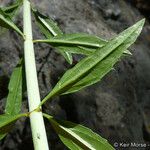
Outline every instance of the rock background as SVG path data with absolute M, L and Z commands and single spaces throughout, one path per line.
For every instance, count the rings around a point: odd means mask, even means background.
M 54 115 L 59 118 L 65 119 L 82 124 L 92 129 L 96 132 L 110 141 L 110 143 L 118 142 L 125 142 L 148 143 L 150 140 L 150 116 L 150 63 L 150 28 L 149 21 L 148 19 L 142 33 L 135 44 L 130 48 L 134 56 L 124 58 L 116 65 L 115 69 L 106 76 L 101 82 L 96 84 L 77 93 L 66 96 L 57 97 L 54 101 L 44 106 L 44 111 Z M 106 39 L 111 39 L 111 38 L 143 17 L 140 11 L 134 7 L 137 3 L 130 3 L 126 0 L 81 0 L 77 2 L 76 0 L 46 0 L 42 1 L 38 0 L 31 1 L 44 13 L 57 21 L 63 31 L 67 33 L 78 32 L 85 32 L 91 34 L 95 34 Z M 3 112 L 8 91 L 7 88 L 10 76 L 14 66 L 18 63 L 19 57 L 23 55 L 23 41 L 13 31 L 5 32 L 1 29 L 0 42 L 0 113 L 4 113 Z M 41 95 L 42 98 L 48 93 L 69 66 L 59 54 L 55 53 L 52 48 L 45 44 L 36 44 L 35 49 L 37 65 L 38 76 Z M 0 142 L 0 150 L 33 150 L 29 121 L 23 119 L 18 121 L 16 126 L 7 137 L 7 138 Z M 46 122 L 48 137 L 51 150 L 63 150 L 65 148 L 56 135 L 52 130 L 51 126 Z M 41 38 L 41 35 L 33 22 L 34 30 L 34 38 Z M 25 94 L 22 111 L 27 111 L 27 105 L 26 96 Z M 21 28 L 22 22 L 19 20 L 22 19 L 21 13 L 16 21 Z M 9 4 L 9 0 L 1 0 L 1 6 Z M 76 55 L 74 58 L 74 63 L 79 60 Z M 145 0 L 140 4 L 144 4 Z

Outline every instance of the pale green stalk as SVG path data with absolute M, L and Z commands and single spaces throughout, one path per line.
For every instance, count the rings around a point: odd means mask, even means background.
M 38 84 L 36 68 L 35 60 L 34 49 L 32 39 L 32 33 L 31 14 L 30 1 L 28 0 L 23 0 L 23 16 L 24 20 L 23 25 L 24 23 L 24 33 L 25 37 L 24 48 L 25 62 L 26 74 L 27 86 L 28 98 L 29 108 L 30 112 L 32 112 L 30 115 L 31 128 L 34 146 L 34 149 L 37 150 L 49 150 L 48 145 L 46 133 L 42 113 L 41 111 L 32 111 L 34 110 L 38 107 L 41 101 L 40 102 L 40 97 Z

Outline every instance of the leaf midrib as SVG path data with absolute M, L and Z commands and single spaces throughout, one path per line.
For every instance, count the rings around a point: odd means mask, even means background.
M 64 44 L 69 45 L 76 45 L 83 46 L 94 47 L 99 48 L 102 46 L 99 44 L 90 43 L 86 42 L 82 42 L 70 40 L 66 40 L 52 39 L 47 39 L 49 40 L 45 39 L 47 40 L 36 40 L 32 41 L 35 43 L 40 42 L 44 43 L 42 42 L 53 44 L 62 44 L 66 45 Z

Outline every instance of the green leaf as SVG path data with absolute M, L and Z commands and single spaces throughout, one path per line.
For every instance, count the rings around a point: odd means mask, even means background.
M 22 5 L 23 1 L 21 0 L 17 0 L 16 3 L 10 6 L 4 7 L 1 9 L 8 15 L 9 15 L 10 18 L 13 18 L 16 14 L 17 13 L 20 6 Z
M 67 44 L 62 46 L 58 45 L 55 45 L 54 43 L 54 47 L 57 48 L 61 49 L 61 51 L 72 53 L 85 55 L 87 56 L 92 55 L 95 51 L 104 46 L 109 42 L 107 41 L 102 39 L 95 36 L 89 35 L 84 33 L 84 34 L 79 33 L 81 34 L 79 34 L 75 33 L 77 34 L 72 34 L 71 33 L 71 37 L 73 35 L 77 36 L 76 35 L 80 36 L 75 40 L 77 40 L 81 42 L 83 42 L 79 44 L 82 44 L 84 41 L 82 39 L 83 36 L 85 39 L 85 41 L 89 42 L 88 45 L 89 46 L 79 46 L 73 45 L 69 46 L 69 43 L 67 46 Z M 125 50 L 124 53 L 124 54 L 131 55 L 131 52 L 129 50 Z M 101 45 L 97 46 L 96 46 L 92 44 L 96 44 L 97 43 Z M 70 35 L 66 35 L 69 37 Z
M 68 121 L 56 120 L 54 119 L 50 116 L 46 114 L 43 115 L 49 120 L 56 132 L 59 136 L 61 140 L 69 149 L 74 150 L 110 150 L 114 150 L 114 148 L 108 143 L 106 139 L 103 138 L 97 134 L 92 131 L 92 130 L 85 127 L 81 125 L 73 123 Z
M 5 109 L 5 113 L 11 115 L 15 115 L 19 113 L 20 113 L 21 109 L 22 99 L 23 81 L 23 60 L 21 59 L 18 64 L 13 71 L 13 72 L 10 79 L 9 85 L 8 87 L 9 91 L 8 95 Z
M 2 9 L 1 7 L 0 10 L 0 26 L 8 29 L 12 29 L 19 33 L 24 39 L 24 36 L 22 32 L 13 22 L 10 18 L 9 15 L 6 14 Z
M 85 33 L 74 33 L 72 34 L 66 34 L 59 36 L 54 37 L 54 38 L 43 40 L 36 40 L 33 42 L 40 42 L 49 43 L 55 47 L 55 48 L 60 50 L 64 52 L 74 53 L 79 54 L 88 55 L 86 56 L 90 55 L 100 48 L 104 46 L 109 42 L 107 41 L 102 39 L 96 36 L 87 34 Z M 124 54 L 132 54 L 128 51 L 130 50 L 125 50 Z
M 87 34 L 85 33 L 75 33 L 71 34 L 66 34 L 59 36 L 54 37 L 54 38 L 43 40 L 34 40 L 34 42 L 40 42 L 49 43 L 57 49 L 58 49 L 63 52 L 67 52 L 71 53 L 87 55 L 88 56 L 94 53 L 95 51 L 104 46 L 109 42 L 107 41 L 102 39 L 96 36 Z M 123 52 L 126 54 L 131 54 L 128 49 Z
M 16 121 L 20 118 L 26 116 L 26 114 L 12 115 L 2 114 L 4 115 L 0 115 L 0 140 L 2 140 L 5 136 L 11 129 Z
M 36 10 L 34 9 L 32 9 L 32 11 L 35 17 L 37 23 L 41 31 L 45 36 L 47 38 L 49 38 L 47 39 L 54 37 L 52 36 L 62 35 L 63 33 L 57 25 L 56 22 L 55 22 L 50 18 L 49 18 L 46 16 L 45 16 Z M 59 51 L 70 64 L 72 64 L 72 57 L 70 53 L 61 51 L 61 49 L 58 49 Z
M 15 115 L 19 114 L 21 110 L 22 98 L 22 94 L 23 90 L 26 90 L 22 88 L 24 88 L 23 82 L 24 80 L 23 64 L 23 60 L 21 59 L 16 67 L 13 72 L 10 79 L 9 85 L 8 87 L 9 91 L 6 104 L 5 109 L 5 115 L 3 116 L 8 116 Z M 4 132 L 4 135 L 1 131 L 0 134 L 0 140 L 4 138 L 12 127 L 13 126 L 8 126 L 7 131 L 8 132 Z M 14 126 L 15 122 L 15 120 L 13 124 Z
M 113 66 L 118 60 L 123 53 L 130 45 L 134 43 L 136 39 L 139 35 L 142 29 L 145 20 L 143 19 L 121 33 L 116 37 L 109 42 L 105 46 L 100 49 L 96 50 L 96 52 L 89 56 L 83 59 L 76 65 L 71 69 L 67 71 L 59 81 L 54 88 L 43 100 L 41 104 L 41 105 L 47 101 L 49 99 L 56 95 L 68 93 L 73 93 L 71 92 L 77 91 L 85 87 L 95 83 L 98 81 L 111 70 Z
M 33 42 L 39 42 L 50 43 L 52 45 L 62 53 L 63 52 L 75 53 L 88 55 L 92 53 L 92 49 L 95 50 L 99 48 L 100 47 L 105 46 L 103 45 L 107 42 L 103 40 L 96 36 L 90 35 L 83 33 L 75 33 L 73 34 L 67 34 L 59 35 L 53 38 L 44 40 L 36 40 Z M 90 47 L 91 49 L 88 48 Z
M 84 33 L 75 33 L 71 34 L 66 34 L 57 36 L 50 39 L 40 40 L 34 40 L 34 42 L 50 43 L 51 45 L 55 47 L 64 46 L 82 46 L 89 48 L 99 48 L 103 47 L 106 43 L 106 41 L 105 41 L 100 38 L 96 36 L 91 35 Z

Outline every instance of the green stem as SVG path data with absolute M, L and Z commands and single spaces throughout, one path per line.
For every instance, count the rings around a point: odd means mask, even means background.
M 27 89 L 28 95 L 29 111 L 32 112 L 29 116 L 30 118 L 31 128 L 34 146 L 34 149 L 37 150 L 49 150 L 47 139 L 44 122 L 42 112 L 40 111 L 32 111 L 34 110 L 38 107 L 41 101 L 40 102 L 40 97 L 38 84 L 36 68 L 35 60 L 34 49 L 32 39 L 32 33 L 31 14 L 31 10 L 30 1 L 28 0 L 23 0 L 23 15 L 24 21 L 23 23 L 24 27 L 24 31 L 25 39 L 24 46 L 25 64 L 26 71 Z

